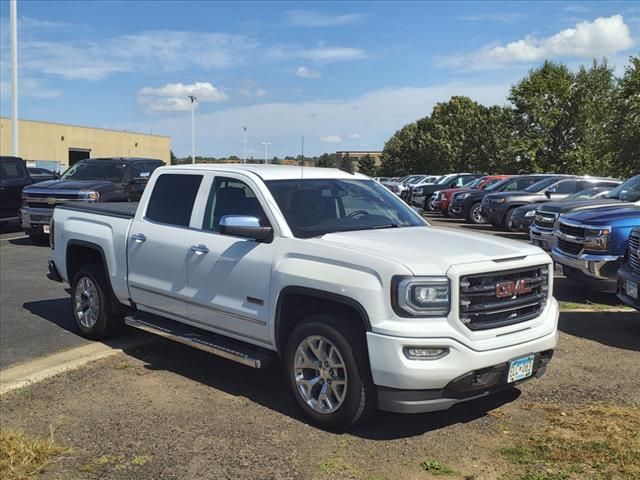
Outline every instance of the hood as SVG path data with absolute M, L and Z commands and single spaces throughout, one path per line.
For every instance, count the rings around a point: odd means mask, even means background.
M 576 200 L 566 201 L 557 201 L 549 202 L 539 206 L 539 211 L 553 213 L 562 213 L 576 210 L 580 210 L 598 208 L 602 208 L 614 206 L 619 206 L 626 203 L 619 200 L 613 199 L 605 199 L 601 198 L 599 199 Z
M 25 188 L 25 191 L 46 189 L 53 191 L 60 190 L 83 191 L 101 189 L 112 186 L 114 184 L 110 181 L 98 180 L 50 180 L 48 181 L 40 182 L 32 186 Z
M 442 275 L 454 265 L 512 258 L 543 253 L 538 247 L 513 240 L 507 240 L 484 234 L 459 232 L 451 229 L 431 227 L 409 227 L 403 228 L 334 233 L 325 235 L 311 241 L 347 248 L 357 252 L 364 252 L 403 264 L 416 275 Z M 437 245 L 444 246 L 438 249 L 428 247 Z
M 516 208 L 516 212 L 524 214 L 528 211 L 535 210 L 537 210 L 540 205 L 539 203 L 533 203 L 535 204 L 530 204 L 521 206 Z
M 627 227 L 640 226 L 640 207 L 611 207 L 607 208 L 600 208 L 593 210 L 588 210 L 580 211 L 565 215 L 561 218 L 586 225 L 609 225 L 613 223 L 618 227 Z

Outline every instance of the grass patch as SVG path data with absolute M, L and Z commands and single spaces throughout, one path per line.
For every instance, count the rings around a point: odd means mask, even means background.
M 576 311 L 587 310 L 596 312 L 615 311 L 627 311 L 632 312 L 634 310 L 624 305 L 617 305 L 613 306 L 609 305 L 594 303 L 587 301 L 586 303 L 564 302 L 559 302 L 560 310 L 568 312 L 572 311 Z
M 427 472 L 431 473 L 432 475 L 439 476 L 446 476 L 455 475 L 456 473 L 454 470 L 447 466 L 442 464 L 435 460 L 426 460 L 421 463 L 422 468 Z
M 588 478 L 593 479 L 633 479 L 640 480 L 640 406 L 621 407 L 598 404 L 564 412 L 560 407 L 551 405 L 535 405 L 531 408 L 543 410 L 547 414 L 549 422 L 543 427 L 536 429 L 530 436 L 514 445 L 500 450 L 501 454 L 512 464 L 524 467 L 522 480 L 563 480 Z
M 59 445 L 54 441 L 54 429 L 51 427 L 49 438 L 30 437 L 18 432 L 7 430 L 0 431 L 0 478 L 7 480 L 20 480 L 33 478 L 54 462 L 61 456 L 71 450 Z

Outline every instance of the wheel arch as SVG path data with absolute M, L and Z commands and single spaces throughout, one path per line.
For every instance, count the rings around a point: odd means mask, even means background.
M 348 314 L 356 320 L 365 332 L 371 331 L 371 324 L 365 308 L 356 300 L 336 293 L 305 287 L 289 286 L 282 289 L 279 294 L 275 314 L 274 337 L 276 351 L 282 356 L 286 343 L 287 334 L 308 314 L 323 311 L 335 311 Z M 296 312 L 299 316 L 295 317 Z

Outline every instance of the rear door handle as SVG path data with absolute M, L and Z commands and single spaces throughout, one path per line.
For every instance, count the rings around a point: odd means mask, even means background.
M 133 240 L 138 243 L 142 243 L 142 242 L 146 241 L 146 237 L 144 234 L 140 233 L 136 234 L 135 234 L 131 237 L 132 239 Z
M 206 254 L 210 251 L 209 250 L 205 245 L 199 244 L 191 247 L 190 250 L 194 253 L 199 255 Z

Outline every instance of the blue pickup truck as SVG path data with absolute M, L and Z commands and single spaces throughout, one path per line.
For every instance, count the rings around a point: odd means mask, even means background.
M 640 207 L 614 207 L 580 211 L 561 216 L 555 233 L 557 240 L 552 252 L 555 263 L 559 264 L 567 277 L 584 284 L 588 288 L 595 290 L 615 293 L 617 288 L 617 273 L 623 262 L 628 248 L 630 232 L 633 228 L 640 226 Z
M 640 226 L 633 229 L 630 235 L 627 254 L 625 262 L 618 272 L 618 298 L 626 304 L 640 310 L 640 297 L 639 293 L 640 285 Z

